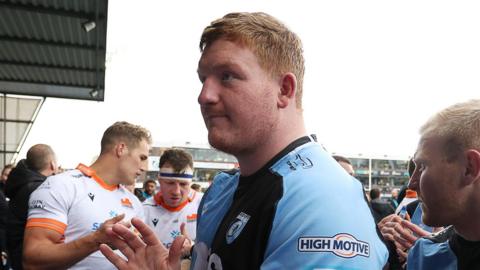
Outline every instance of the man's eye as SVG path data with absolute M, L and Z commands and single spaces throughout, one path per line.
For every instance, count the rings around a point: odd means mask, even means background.
M 234 78 L 232 74 L 227 72 L 226 72 L 222 74 L 221 80 L 224 81 L 229 81 L 233 79 Z

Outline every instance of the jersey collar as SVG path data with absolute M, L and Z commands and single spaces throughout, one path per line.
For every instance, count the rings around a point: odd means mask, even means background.
M 171 212 L 177 212 L 183 209 L 188 203 L 192 202 L 196 195 L 196 192 L 193 192 L 191 196 L 185 201 L 178 206 L 177 207 L 173 207 L 169 206 L 164 202 L 163 197 L 162 197 L 160 192 L 158 192 L 154 197 L 154 202 L 155 200 L 156 204 L 161 206 L 167 210 Z
M 77 166 L 76 170 L 77 169 L 85 175 L 95 180 L 101 187 L 110 191 L 112 191 L 118 188 L 118 185 L 111 185 L 107 184 L 104 180 L 99 177 L 93 169 L 81 163 Z

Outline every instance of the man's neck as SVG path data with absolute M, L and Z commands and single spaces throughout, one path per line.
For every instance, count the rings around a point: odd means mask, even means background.
M 108 185 L 118 185 L 118 177 L 116 177 L 116 170 L 112 170 L 112 167 L 108 165 L 111 164 L 108 160 L 106 160 L 103 158 L 99 157 L 90 167 L 93 171 L 94 170 L 97 176 Z
M 480 241 L 480 219 L 479 217 L 480 213 L 476 213 L 476 214 L 469 215 L 468 220 L 464 221 L 466 222 L 458 223 L 454 224 L 455 231 L 466 240 L 471 241 Z
M 290 125 L 286 125 L 273 132 L 269 138 L 261 145 L 252 151 L 241 155 L 236 155 L 237 160 L 238 160 L 242 176 L 248 176 L 253 174 L 263 167 L 263 166 L 284 149 L 291 143 L 297 139 L 307 135 L 306 131 L 303 124 L 303 119 L 296 124 Z

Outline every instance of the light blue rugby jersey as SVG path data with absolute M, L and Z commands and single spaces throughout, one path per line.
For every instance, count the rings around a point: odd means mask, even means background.
M 265 212 L 257 213 L 249 207 L 241 208 L 250 201 L 243 200 L 237 189 L 243 180 L 238 173 L 220 173 L 209 190 L 204 196 L 198 212 L 197 229 L 197 243 L 194 249 L 191 269 L 250 269 L 254 268 L 269 269 L 306 269 L 369 270 L 382 269 L 388 258 L 388 251 L 378 236 L 372 215 L 365 200 L 361 183 L 347 174 L 341 166 L 318 144 L 303 137 L 293 143 L 266 165 L 267 174 L 258 174 L 260 178 L 248 184 L 254 185 L 275 179 L 281 186 L 280 196 L 273 202 L 263 202 L 258 208 L 270 203 L 274 206 L 272 215 L 255 219 L 256 215 L 265 215 Z M 259 250 L 258 246 L 263 244 L 260 232 L 267 231 L 265 248 Z M 251 252 L 261 252 L 260 262 L 253 264 L 248 260 L 256 260 L 258 254 Z M 245 193 L 260 194 L 254 186 Z M 266 195 L 266 200 L 272 200 Z M 270 218 L 266 223 L 264 218 Z

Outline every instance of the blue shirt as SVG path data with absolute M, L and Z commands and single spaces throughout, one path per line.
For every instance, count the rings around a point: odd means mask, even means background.
M 310 141 L 309 137 L 302 137 L 291 144 L 252 176 L 242 177 L 239 172 L 221 173 L 216 177 L 213 184 L 204 196 L 198 212 L 197 229 L 197 243 L 194 248 L 191 269 L 341 269 L 345 270 L 382 269 L 387 261 L 388 255 L 387 249 L 378 236 L 373 218 L 364 197 L 360 182 L 348 175 L 329 154 L 325 152 L 319 144 Z

